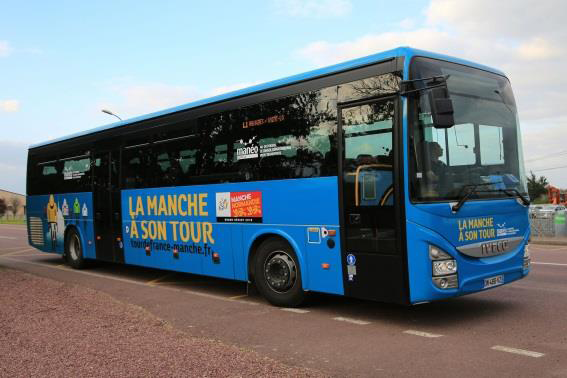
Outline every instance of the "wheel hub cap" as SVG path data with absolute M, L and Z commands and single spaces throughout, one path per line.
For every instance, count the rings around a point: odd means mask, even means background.
M 268 285 L 274 290 L 278 292 L 284 292 L 290 289 L 295 282 L 296 276 L 296 267 L 294 262 L 290 256 L 283 252 L 275 252 L 268 260 L 265 266 L 265 275 Z

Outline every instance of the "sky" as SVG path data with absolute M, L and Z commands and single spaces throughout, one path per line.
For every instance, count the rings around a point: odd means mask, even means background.
M 563 16 L 567 13 L 567 2 L 559 0 L 410 0 L 397 2 L 377 0 L 336 0 L 142 1 L 31 1 L 2 3 L 0 15 L 0 188 L 25 194 L 25 166 L 28 145 L 59 137 L 114 122 L 114 118 L 100 111 L 107 108 L 125 119 L 210 96 L 405 45 L 455 56 L 498 68 L 510 78 L 518 106 L 527 171 L 546 176 L 553 185 L 567 188 L 567 76 L 562 72 L 567 65 L 567 24 Z

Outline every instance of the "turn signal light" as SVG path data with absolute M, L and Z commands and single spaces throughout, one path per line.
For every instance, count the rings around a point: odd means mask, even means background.
M 330 269 L 330 264 L 328 263 L 322 263 L 322 268 L 325 269 Z
M 331 236 L 336 236 L 336 230 L 328 230 L 328 235 Z

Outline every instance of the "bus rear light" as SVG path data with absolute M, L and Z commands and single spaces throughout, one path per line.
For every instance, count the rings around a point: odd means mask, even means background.
M 329 268 L 330 270 L 330 264 L 328 263 L 322 263 L 322 269 L 328 270 Z
M 179 252 L 177 248 L 174 248 L 173 251 L 173 257 L 176 259 L 180 258 L 179 257 Z
M 336 236 L 336 230 L 328 230 L 328 236 L 332 236 L 332 237 Z
M 150 246 L 146 246 L 145 248 L 146 256 L 150 256 L 151 254 L 151 250 Z
M 96 240 L 101 240 L 101 236 L 99 235 L 97 235 L 96 238 Z
M 118 237 L 115 239 L 119 242 L 122 240 L 120 239 L 122 238 Z

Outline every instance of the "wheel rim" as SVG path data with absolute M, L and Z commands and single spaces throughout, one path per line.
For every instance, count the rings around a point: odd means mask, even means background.
M 266 282 L 273 291 L 280 293 L 284 293 L 290 290 L 294 285 L 297 278 L 297 270 L 296 265 L 292 257 L 287 253 L 283 251 L 274 251 L 266 260 L 264 267 L 265 277 Z
M 77 235 L 75 233 L 72 237 L 69 250 L 72 260 L 78 260 L 81 246 L 80 245 L 80 241 Z

